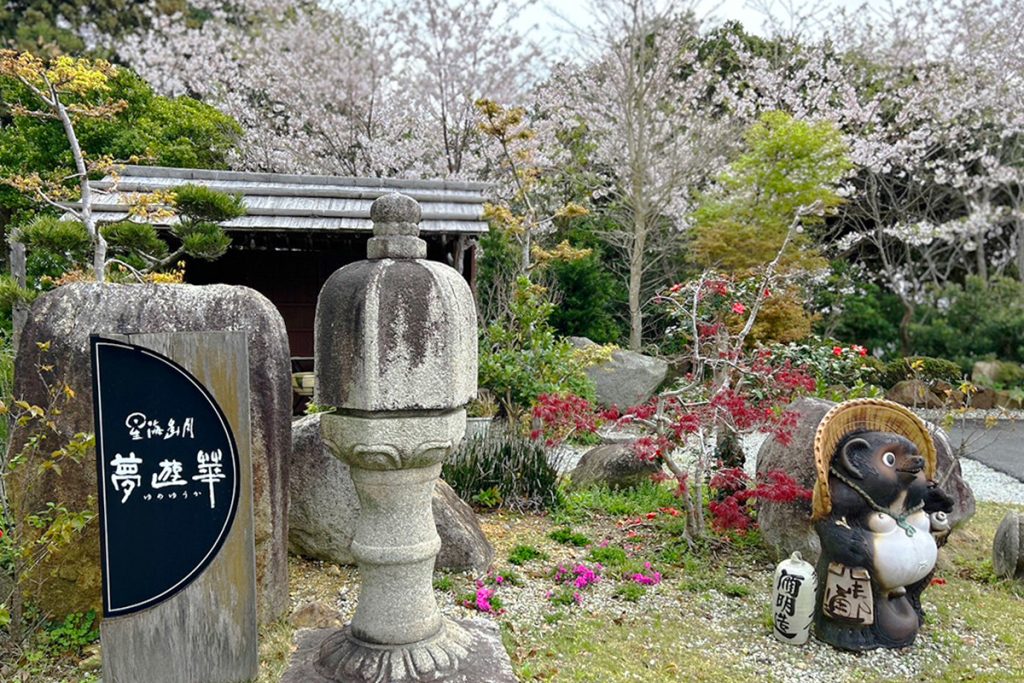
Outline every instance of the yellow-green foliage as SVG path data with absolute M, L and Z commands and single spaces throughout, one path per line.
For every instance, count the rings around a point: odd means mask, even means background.
M 794 287 L 777 293 L 763 303 L 747 341 L 751 345 L 774 342 L 787 343 L 806 339 L 811 333 L 812 319 L 804 309 L 804 297 L 799 288 Z
M 718 179 L 719 191 L 703 196 L 695 215 L 694 257 L 702 265 L 736 273 L 750 270 L 770 262 L 781 247 L 798 208 L 818 203 L 827 213 L 842 202 L 833 186 L 851 166 L 846 156 L 847 150 L 836 127 L 829 121 L 811 122 L 799 120 L 781 111 L 764 113 L 745 135 L 746 150 Z M 784 256 L 784 267 L 816 267 L 823 264 L 805 231 L 794 240 Z M 823 220 L 820 216 L 806 216 L 803 221 L 804 227 L 812 227 Z

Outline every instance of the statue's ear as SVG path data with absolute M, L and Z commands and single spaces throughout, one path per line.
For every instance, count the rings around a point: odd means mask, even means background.
M 870 451 L 871 447 L 869 443 L 863 438 L 853 438 L 846 442 L 842 449 L 840 455 L 844 469 L 850 474 L 858 479 L 862 479 L 863 475 L 858 467 L 854 464 L 856 460 L 854 454 L 859 450 L 866 450 Z

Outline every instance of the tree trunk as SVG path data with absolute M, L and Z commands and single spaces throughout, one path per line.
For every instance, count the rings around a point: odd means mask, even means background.
M 641 293 L 644 265 L 646 234 L 647 230 L 642 218 L 636 218 L 634 225 L 634 232 L 631 249 L 629 253 L 629 271 L 628 294 L 630 317 L 630 327 L 629 350 L 640 351 L 642 344 L 643 316 L 642 310 Z
M 1017 218 L 1015 221 L 1016 247 L 1016 260 L 1017 278 L 1019 282 L 1024 282 L 1024 220 Z
M 987 253 L 985 247 L 984 234 L 982 234 L 978 240 L 976 251 L 976 257 L 977 273 L 983 282 L 988 283 L 988 272 Z
M 911 342 L 909 329 L 914 315 L 914 308 L 913 304 L 905 300 L 901 301 L 904 309 L 904 313 L 899 324 L 899 329 L 900 351 L 903 356 L 907 356 L 911 354 Z
M 57 93 L 53 91 L 52 96 L 60 120 L 73 155 L 79 184 L 81 192 L 81 202 L 82 206 L 80 214 L 81 220 L 91 239 L 94 253 L 93 264 L 96 281 L 102 284 L 105 280 L 105 271 L 107 244 L 98 227 L 92 212 L 91 189 L 89 185 L 88 173 L 83 154 L 70 115 L 64 106 L 59 100 Z

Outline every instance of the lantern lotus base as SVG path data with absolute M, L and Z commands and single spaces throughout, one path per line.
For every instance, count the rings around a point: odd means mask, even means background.
M 348 628 L 301 631 L 296 634 L 297 649 L 281 683 L 377 683 L 425 681 L 440 683 L 516 683 L 509 657 L 502 644 L 497 626 L 492 622 L 481 619 L 467 619 L 454 622 L 445 619 L 443 631 L 433 638 L 403 646 L 388 646 L 365 643 L 352 636 Z

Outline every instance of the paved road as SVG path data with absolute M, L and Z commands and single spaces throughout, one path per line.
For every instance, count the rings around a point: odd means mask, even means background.
M 1024 422 L 1001 421 L 987 430 L 982 422 L 967 422 L 966 428 L 955 427 L 950 430 L 951 444 L 955 451 L 963 445 L 962 454 L 1024 482 Z

